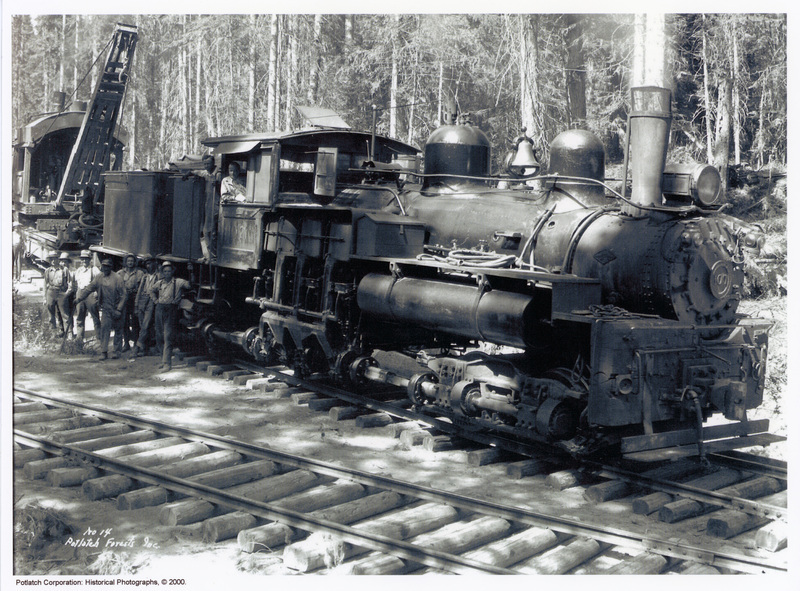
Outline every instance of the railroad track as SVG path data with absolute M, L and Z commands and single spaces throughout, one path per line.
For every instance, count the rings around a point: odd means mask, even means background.
M 351 418 L 366 410 L 375 413 L 357 419 L 365 426 L 378 426 L 388 424 L 394 419 L 410 421 L 412 425 L 421 423 L 441 435 L 419 434 L 417 440 L 433 451 L 452 448 L 461 437 L 492 448 L 476 451 L 473 464 L 487 460 L 508 458 L 502 452 L 537 458 L 544 456 L 549 461 L 525 460 L 508 467 L 512 476 L 532 475 L 547 468 L 548 463 L 571 466 L 577 463 L 565 454 L 554 456 L 554 449 L 482 433 L 466 433 L 446 420 L 410 410 L 404 392 L 396 392 L 393 399 L 388 389 L 382 400 L 372 392 L 369 398 L 342 389 L 323 381 L 313 381 L 297 378 L 283 368 L 267 368 L 245 361 L 220 364 L 201 356 L 185 358 L 188 365 L 242 385 L 273 387 L 276 380 L 301 389 L 296 398 L 314 409 L 329 410 L 334 418 Z M 742 513 L 758 519 L 788 520 L 785 496 L 787 473 L 786 463 L 738 451 L 721 451 L 709 454 L 710 463 L 733 470 L 728 478 L 692 479 L 684 483 L 679 479 L 696 473 L 698 466 L 691 461 L 680 463 L 667 469 L 649 471 L 645 474 L 624 469 L 619 466 L 586 461 L 580 463 L 580 468 L 568 471 L 557 478 L 563 484 L 582 484 L 591 479 L 604 478 L 623 483 L 601 487 L 588 494 L 591 500 L 613 500 L 642 485 L 654 492 L 680 496 L 695 502 Z M 748 486 L 719 491 L 713 488 L 719 482 L 732 486 L 756 476 L 762 477 Z M 413 433 L 407 438 L 413 442 Z
M 145 420 L 102 409 L 62 401 L 29 391 L 18 390 L 19 401 L 15 405 L 15 442 L 27 448 L 15 451 L 15 464 L 28 479 L 46 478 L 54 486 L 80 486 L 88 501 L 114 497 L 120 510 L 160 504 L 159 518 L 163 524 L 195 527 L 209 543 L 236 537 L 243 551 L 286 544 L 283 553 L 285 565 L 300 571 L 318 570 L 343 561 L 338 570 L 356 573 L 395 573 L 426 569 L 454 572 L 514 573 L 609 572 L 700 572 L 709 565 L 737 572 L 779 572 L 787 569 L 780 553 L 771 556 L 747 551 L 713 550 L 573 520 L 432 489 L 222 437 Z M 547 476 L 557 479 L 588 472 L 558 471 Z M 608 483 L 631 484 L 619 479 L 594 484 L 609 488 Z M 767 519 L 750 512 L 745 519 Z

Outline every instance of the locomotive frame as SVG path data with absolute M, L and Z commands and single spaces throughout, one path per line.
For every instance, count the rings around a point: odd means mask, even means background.
M 106 173 L 105 243 L 92 249 L 114 256 L 151 252 L 174 262 L 195 287 L 195 301 L 183 303 L 191 329 L 209 344 L 233 343 L 263 363 L 283 362 L 302 375 L 327 374 L 353 385 L 386 379 L 371 354 L 380 348 L 413 354 L 424 363 L 417 374 L 400 380 L 418 411 L 447 417 L 466 431 L 500 432 L 519 439 L 548 442 L 576 455 L 613 447 L 622 453 L 641 456 L 649 450 L 678 446 L 703 451 L 705 441 L 723 439 L 729 448 L 751 445 L 760 440 L 745 436 L 767 431 L 766 421 L 748 421 L 747 412 L 762 403 L 769 323 L 736 314 L 742 278 L 742 248 L 754 240 L 716 211 L 719 176 L 703 165 L 665 166 L 671 97 L 665 88 L 634 88 L 626 166 L 633 173 L 630 198 L 605 185 L 603 146 L 588 132 L 566 132 L 554 140 L 549 174 L 490 176 L 488 139 L 465 120 L 439 127 L 426 144 L 424 173 L 418 170 L 419 150 L 394 139 L 338 128 L 209 138 L 204 141 L 223 170 L 233 161 L 247 171 L 244 200 L 219 203 L 216 260 L 202 259 L 199 242 L 207 203 L 205 179 L 163 172 Z M 704 428 L 704 421 L 717 412 L 732 422 Z M 505 348 L 491 355 L 472 349 L 482 342 Z

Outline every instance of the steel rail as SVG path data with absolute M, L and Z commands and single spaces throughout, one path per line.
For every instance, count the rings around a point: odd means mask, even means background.
M 598 475 L 608 478 L 623 480 L 632 484 L 641 485 L 653 490 L 683 497 L 699 502 L 718 506 L 722 508 L 731 509 L 752 515 L 777 520 L 788 521 L 788 508 L 728 495 L 717 491 L 703 489 L 684 484 L 646 477 L 639 474 L 615 467 L 596 464 Z
M 709 459 L 718 464 L 749 471 L 781 480 L 786 481 L 788 477 L 788 468 L 786 462 L 735 450 L 724 452 L 715 452 L 708 455 Z
M 731 553 L 727 551 L 708 550 L 673 541 L 643 536 L 608 526 L 597 526 L 568 518 L 552 516 L 526 509 L 507 506 L 455 493 L 435 490 L 427 487 L 337 466 L 324 462 L 250 444 L 211 434 L 130 416 L 120 412 L 102 409 L 78 402 L 67 402 L 22 388 L 14 388 L 26 397 L 43 401 L 65 408 L 80 408 L 96 416 L 169 435 L 180 436 L 192 441 L 211 442 L 213 446 L 240 452 L 246 455 L 270 460 L 327 475 L 352 481 L 429 501 L 447 504 L 463 510 L 492 515 L 531 526 L 550 528 L 561 533 L 590 537 L 602 542 L 654 552 L 672 557 L 691 560 L 750 573 L 784 572 L 788 569 L 784 562 Z M 15 437 L 33 437 L 14 429 Z M 90 453 L 74 448 L 78 454 Z

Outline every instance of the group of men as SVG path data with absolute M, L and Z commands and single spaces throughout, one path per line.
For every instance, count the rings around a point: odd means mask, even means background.
M 155 346 L 161 355 L 161 371 L 168 371 L 172 369 L 171 360 L 177 332 L 179 302 L 190 287 L 188 282 L 174 276 L 174 266 L 168 260 L 159 267 L 157 259 L 149 254 L 141 257 L 146 270 L 139 268 L 137 256 L 131 254 L 125 255 L 123 268 L 114 272 L 112 259 L 102 259 L 100 269 L 93 265 L 91 251 L 83 250 L 80 254 L 80 266 L 72 271 L 70 254 L 51 252 L 48 256 L 49 265 L 44 274 L 45 302 L 48 311 L 50 324 L 62 337 L 83 343 L 86 316 L 91 315 L 100 346 L 100 360 L 108 360 L 110 333 L 114 332 L 112 358 L 119 358 L 120 354 L 132 349 L 131 360 L 144 355 L 155 339 Z M 73 338 L 73 314 L 76 328 Z

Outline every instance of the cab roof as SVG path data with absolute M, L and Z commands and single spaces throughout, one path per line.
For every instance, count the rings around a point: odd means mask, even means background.
M 215 154 L 227 154 L 246 153 L 263 144 L 274 144 L 293 145 L 309 147 L 349 144 L 356 146 L 364 146 L 365 155 L 369 150 L 369 143 L 372 137 L 370 133 L 339 129 L 326 129 L 315 128 L 297 131 L 269 132 L 213 137 L 209 137 L 202 141 L 203 145 L 213 148 Z M 406 155 L 416 155 L 421 151 L 409 144 L 385 136 L 375 135 L 376 149 L 382 147 L 396 153 Z

